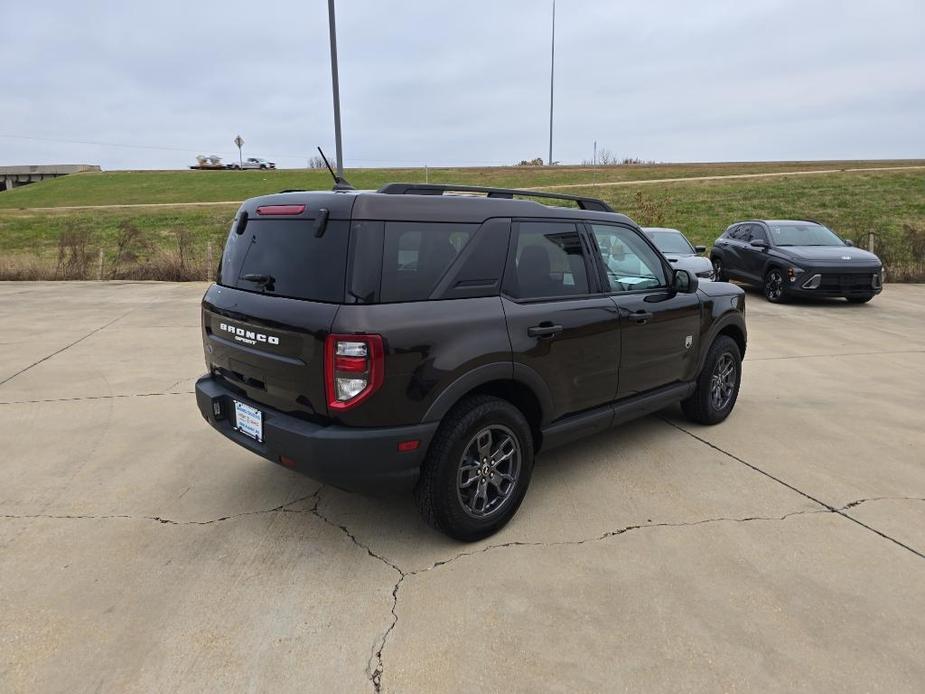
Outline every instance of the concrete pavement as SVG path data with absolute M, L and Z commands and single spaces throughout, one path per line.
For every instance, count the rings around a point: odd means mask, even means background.
M 712 428 L 690 425 L 674 409 L 540 457 L 528 497 L 513 522 L 494 538 L 467 546 L 424 528 L 409 498 L 368 499 L 327 488 L 264 461 L 223 439 L 201 420 L 190 391 L 203 366 L 196 305 L 206 285 L 154 283 L 1 283 L 0 293 L 0 450 L 4 452 L 0 504 L 0 692 L 262 691 L 673 691 L 762 690 L 921 691 L 925 670 L 925 286 L 891 285 L 869 305 L 827 304 L 769 305 L 757 295 L 747 297 L 750 340 L 738 406 L 728 422 Z

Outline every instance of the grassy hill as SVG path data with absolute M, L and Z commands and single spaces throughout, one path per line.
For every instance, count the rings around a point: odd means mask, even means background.
M 844 169 L 922 165 L 912 161 L 629 165 L 609 167 L 521 167 L 430 169 L 426 174 L 429 181 L 530 188 L 568 186 L 558 190 L 602 198 L 640 223 L 679 227 L 696 243 L 710 244 L 730 222 L 743 218 L 809 217 L 822 221 L 840 233 L 866 245 L 867 231 L 877 232 L 877 250 L 884 258 L 894 280 L 925 275 L 925 170 L 848 171 Z M 326 171 L 287 170 L 234 172 L 169 171 L 88 173 L 69 176 L 0 193 L 0 277 L 96 277 L 99 271 L 99 253 L 102 249 L 104 277 L 192 278 L 206 276 L 210 242 L 215 262 L 239 200 L 285 189 L 328 189 L 331 181 Z M 365 169 L 347 171 L 347 178 L 359 188 L 376 188 L 388 181 L 424 181 L 424 169 Z M 710 180 L 664 180 L 760 173 L 794 175 Z M 46 209 L 71 206 L 107 206 L 90 210 Z M 118 205 L 162 205 L 137 209 Z M 804 171 L 827 171 L 812 175 L 796 175 Z M 228 203 L 189 207 L 189 203 Z

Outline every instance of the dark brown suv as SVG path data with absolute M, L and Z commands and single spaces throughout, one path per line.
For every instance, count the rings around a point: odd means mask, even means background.
M 746 341 L 743 290 L 727 283 L 702 283 L 685 270 L 674 270 L 635 223 L 598 200 L 491 188 L 391 184 L 376 192 L 294 192 L 251 199 L 242 205 L 230 232 L 216 280 L 201 302 L 207 374 L 196 383 L 196 395 L 202 415 L 225 436 L 267 459 L 338 487 L 375 491 L 402 485 L 412 489 L 427 522 L 457 539 L 474 540 L 495 532 L 514 515 L 527 490 L 536 453 L 680 402 L 688 416 L 702 424 L 723 421 L 736 402 Z

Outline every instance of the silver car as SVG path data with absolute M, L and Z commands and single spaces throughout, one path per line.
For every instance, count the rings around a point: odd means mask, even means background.
M 705 246 L 693 246 L 679 229 L 657 227 L 644 227 L 643 230 L 656 246 L 675 268 L 688 270 L 700 279 L 713 280 L 714 276 L 713 266 L 709 259 L 701 255 L 706 250 Z

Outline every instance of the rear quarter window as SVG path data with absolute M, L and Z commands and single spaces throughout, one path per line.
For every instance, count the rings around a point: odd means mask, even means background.
M 292 298 L 331 303 L 343 303 L 348 239 L 348 225 L 345 221 L 329 220 L 322 238 L 315 237 L 312 219 L 284 219 L 276 220 L 250 219 L 241 234 L 233 227 L 224 250 L 218 275 L 218 284 L 243 290 Z
M 440 280 L 471 239 L 479 225 L 473 224 L 414 222 L 385 222 L 380 302 L 420 301 L 428 299 Z

